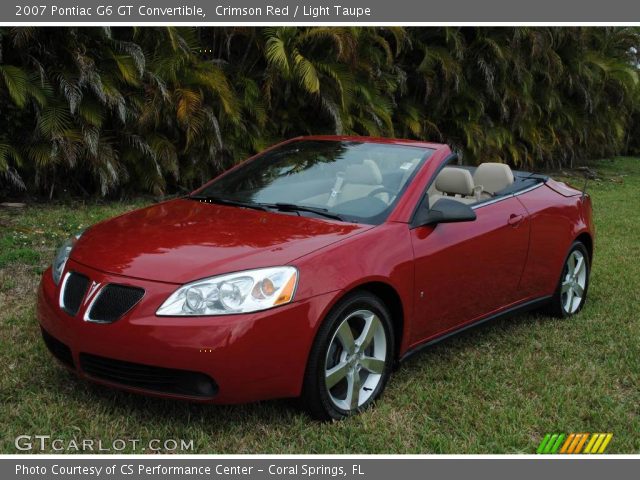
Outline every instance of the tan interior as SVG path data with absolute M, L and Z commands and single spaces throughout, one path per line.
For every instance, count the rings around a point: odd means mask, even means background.
M 485 198 L 489 198 L 495 195 L 495 193 L 506 188 L 514 183 L 514 177 L 510 168 L 507 164 L 487 162 L 479 165 L 473 175 L 473 180 L 476 187 L 481 187 L 481 195 Z
M 304 200 L 304 204 L 330 206 L 366 197 L 374 191 L 383 187 L 383 179 L 380 169 L 374 161 L 370 159 L 365 159 L 361 164 L 349 165 L 341 179 L 336 181 L 332 192 L 314 196 Z M 386 203 L 390 201 L 388 192 L 381 192 L 375 196 Z
M 469 170 L 455 167 L 444 167 L 428 190 L 429 202 L 430 206 L 442 197 L 450 198 L 466 204 L 473 204 L 494 197 L 496 193 L 512 185 L 514 181 L 513 173 L 508 165 L 499 163 L 487 162 L 479 165 L 472 176 Z
M 510 186 L 514 181 L 514 176 L 509 166 L 499 163 L 488 162 L 480 164 L 472 175 L 470 170 L 453 166 L 443 168 L 429 188 L 428 193 L 430 206 L 441 198 L 450 198 L 466 204 L 473 204 L 494 197 L 496 193 Z M 373 159 L 366 159 L 361 163 L 348 166 L 343 174 L 339 175 L 334 186 L 331 191 L 305 199 L 302 203 L 328 207 L 367 197 L 375 191 L 383 188 L 383 177 L 379 167 Z M 388 204 L 394 199 L 388 193 L 382 191 L 373 195 Z M 407 180 L 413 168 L 408 168 L 402 180 L 403 185 Z
M 444 167 L 435 179 L 435 191 L 429 194 L 429 204 L 432 205 L 441 198 L 451 198 L 462 203 L 471 204 L 478 201 L 474 194 L 474 184 L 472 175 L 468 170 L 454 167 Z

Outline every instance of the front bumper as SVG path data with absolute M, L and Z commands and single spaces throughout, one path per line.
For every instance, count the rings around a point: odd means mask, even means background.
M 131 391 L 154 395 L 217 403 L 240 403 L 273 398 L 294 397 L 300 394 L 307 358 L 319 321 L 324 317 L 333 294 L 326 294 L 258 313 L 208 317 L 157 317 L 155 311 L 175 289 L 177 285 L 110 275 L 69 260 L 66 269 L 80 273 L 100 285 L 115 283 L 139 287 L 145 290 L 144 298 L 131 310 L 114 323 L 102 324 L 83 320 L 90 301 L 85 297 L 76 315 L 71 316 L 59 307 L 59 288 L 53 281 L 49 269 L 42 276 L 38 297 L 37 316 L 50 349 L 63 363 L 83 378 Z M 187 371 L 195 383 L 208 377 L 213 383 L 203 386 L 199 395 L 188 394 L 189 389 L 159 388 L 155 385 L 118 380 L 118 378 L 130 380 L 125 369 L 120 378 L 113 372 L 130 364 L 137 374 L 141 369 L 156 379 L 166 372 Z M 96 366 L 96 359 L 109 362 Z

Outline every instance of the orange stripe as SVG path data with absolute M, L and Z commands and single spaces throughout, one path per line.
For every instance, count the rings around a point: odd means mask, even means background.
M 577 454 L 581 453 L 583 447 L 589 435 L 586 433 L 580 435 L 582 435 L 582 437 L 580 441 L 575 450 L 576 455 Z
M 567 450 L 570 444 L 573 440 L 575 436 L 575 434 L 573 433 L 569 435 L 567 439 L 564 443 L 559 453 L 562 454 L 566 453 Z
M 581 437 L 578 435 L 576 435 L 567 453 L 569 454 L 573 454 L 576 447 Z

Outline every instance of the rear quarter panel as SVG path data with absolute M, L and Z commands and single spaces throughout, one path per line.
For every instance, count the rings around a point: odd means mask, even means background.
M 559 281 L 564 260 L 573 241 L 582 233 L 588 233 L 593 241 L 595 231 L 593 226 L 590 196 L 582 196 L 580 192 L 574 190 L 575 194 L 568 196 L 558 192 L 546 184 L 517 197 L 529 213 L 531 222 L 529 252 L 520 285 L 522 299 L 552 295 Z

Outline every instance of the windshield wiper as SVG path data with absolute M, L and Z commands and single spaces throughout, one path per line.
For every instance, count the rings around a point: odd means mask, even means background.
M 266 211 L 267 207 L 260 204 L 249 202 L 245 202 L 212 196 L 204 196 L 194 195 L 187 198 L 223 205 L 234 206 L 245 208 L 248 208 L 262 211 Z
M 299 205 L 288 203 L 283 203 L 279 202 L 271 204 L 267 203 L 260 203 L 261 206 L 287 212 L 308 212 L 312 213 L 332 219 L 343 221 L 346 221 L 343 217 L 337 214 L 329 212 L 326 208 L 314 207 Z
M 271 209 L 287 212 L 308 212 L 336 220 L 345 221 L 343 217 L 337 214 L 329 212 L 326 208 L 305 206 L 288 203 L 261 203 L 245 202 L 213 196 L 204 196 L 194 195 L 187 197 L 191 199 L 214 203 L 218 204 L 248 208 L 264 211 Z

